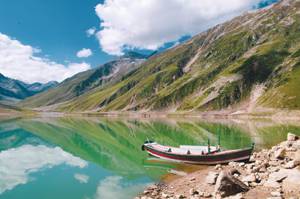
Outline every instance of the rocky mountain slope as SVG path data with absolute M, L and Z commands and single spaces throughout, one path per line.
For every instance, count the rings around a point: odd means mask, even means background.
M 216 26 L 192 38 L 186 42 L 162 53 L 152 56 L 137 69 L 129 73 L 125 76 L 109 84 L 101 86 L 94 84 L 88 92 L 83 91 L 81 95 L 57 106 L 56 110 L 65 111 L 146 111 L 190 112 L 232 109 L 251 112 L 259 107 L 287 109 L 300 109 L 300 0 L 283 0 L 271 7 L 253 12 L 246 13 L 227 22 Z M 45 101 L 34 101 L 42 96 L 51 96 L 51 92 L 46 92 L 41 95 L 30 99 L 27 105 L 40 106 L 61 102 L 61 100 Z M 76 82 L 83 74 L 80 74 L 70 79 Z M 56 98 L 64 95 L 57 94 Z M 94 72 L 90 71 L 88 77 Z
M 27 84 L 21 81 L 12 79 L 4 76 L 5 75 L 0 74 L 0 103 L 9 104 L 19 101 L 26 98 L 34 95 L 40 92 L 42 92 L 54 87 L 59 83 L 56 82 L 51 82 L 44 84 L 39 83 Z
M 43 106 L 48 106 L 56 104 L 65 102 L 75 98 L 83 94 L 87 93 L 95 88 L 100 89 L 107 85 L 107 86 L 121 80 L 123 76 L 130 72 L 135 70 L 143 63 L 147 56 L 138 53 L 132 52 L 128 52 L 127 54 L 120 58 L 102 65 L 97 68 L 82 72 L 72 77 L 67 79 L 61 83 L 55 88 L 40 94 L 28 99 L 21 103 L 22 106 L 36 107 Z

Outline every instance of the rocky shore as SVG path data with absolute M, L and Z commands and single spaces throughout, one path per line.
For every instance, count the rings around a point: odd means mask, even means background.
M 296 199 L 300 198 L 300 138 L 294 134 L 288 133 L 287 140 L 275 146 L 271 149 L 253 153 L 248 163 L 239 162 L 231 162 L 226 165 L 218 165 L 209 167 L 206 169 L 192 173 L 166 184 L 158 184 L 147 187 L 145 191 L 135 199 L 158 199 L 162 198 L 177 199 L 182 199 L 187 198 L 191 199 L 208 198 L 227 198 L 238 199 L 259 198 L 280 199 L 285 198 Z

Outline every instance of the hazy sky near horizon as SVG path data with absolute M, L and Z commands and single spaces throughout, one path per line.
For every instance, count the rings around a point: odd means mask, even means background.
M 77 73 L 100 65 L 121 55 L 127 50 L 155 50 L 164 47 L 166 43 L 175 43 L 183 37 L 188 35 L 192 36 L 218 23 L 222 22 L 249 10 L 268 5 L 276 0 L 200 0 L 69 0 L 0 0 L 0 71 L 3 75 L 30 83 L 35 82 L 61 81 Z

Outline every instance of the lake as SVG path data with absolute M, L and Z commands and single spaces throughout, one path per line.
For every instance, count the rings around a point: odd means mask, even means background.
M 181 165 L 149 159 L 146 153 L 141 150 L 141 146 L 146 139 L 152 139 L 164 144 L 177 146 L 181 144 L 205 144 L 209 138 L 211 144 L 216 144 L 220 136 L 222 148 L 232 149 L 251 146 L 253 141 L 256 145 L 256 149 L 269 148 L 285 139 L 288 131 L 300 135 L 300 124 L 296 122 L 287 122 L 236 120 L 232 121 L 226 120 L 203 121 L 194 119 L 140 119 L 106 118 L 83 118 L 61 117 L 53 118 L 0 119 L 0 199 L 17 199 L 21 198 L 32 199 L 51 199 L 55 198 L 90 199 L 132 198 L 150 184 L 172 176 L 171 171 L 188 172 L 195 168 L 188 165 Z

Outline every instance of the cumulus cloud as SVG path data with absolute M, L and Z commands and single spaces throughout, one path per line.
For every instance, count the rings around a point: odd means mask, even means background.
M 126 198 L 133 198 L 140 192 L 149 184 L 143 183 L 138 184 L 134 184 L 126 183 L 122 177 L 120 176 L 110 176 L 108 177 L 107 177 L 99 183 L 95 197 L 95 199 L 103 199 L 120 198 L 124 198 L 126 195 Z
M 73 175 L 75 176 L 73 177 L 77 180 L 78 180 L 79 183 L 88 183 L 89 179 L 89 176 L 82 174 L 77 173 Z
M 91 68 L 89 64 L 84 62 L 80 63 L 70 63 L 67 65 L 59 64 L 48 59 L 37 56 L 36 54 L 42 51 L 31 46 L 22 44 L 19 40 L 13 39 L 8 36 L 4 34 L 0 33 L 0 73 L 6 76 L 24 81 L 28 83 L 39 82 L 43 83 L 55 80 L 57 81 L 61 81 L 79 72 L 87 70 Z
M 85 58 L 91 56 L 93 54 L 91 50 L 92 49 L 88 49 L 85 48 L 81 49 L 81 50 L 77 52 L 77 57 L 81 58 Z
M 95 27 L 91 27 L 93 28 L 90 28 L 87 30 L 86 31 L 87 36 L 90 37 L 94 35 L 95 35 L 96 31 L 97 31 Z
M 96 5 L 96 13 L 101 21 L 101 30 L 95 33 L 103 50 L 109 54 L 118 55 L 123 55 L 122 51 L 126 48 L 137 48 L 154 50 L 162 46 L 165 42 L 176 41 L 185 35 L 193 35 L 202 31 L 212 26 L 229 19 L 245 11 L 252 9 L 260 0 L 198 0 L 105 0 L 105 3 Z
M 30 173 L 36 172 L 44 168 L 51 168 L 62 164 L 66 164 L 73 167 L 85 168 L 88 164 L 87 162 L 64 151 L 58 147 L 52 148 L 41 145 L 37 146 L 28 145 L 24 145 L 18 148 L 15 148 L 0 152 L 0 194 L 8 190 L 12 189 L 18 185 L 22 184 L 26 184 L 28 182 Z

